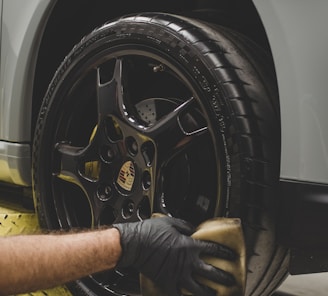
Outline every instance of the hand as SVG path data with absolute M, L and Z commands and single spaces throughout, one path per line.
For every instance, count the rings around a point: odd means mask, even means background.
M 212 266 L 205 263 L 200 257 L 203 256 L 219 257 L 227 260 L 236 260 L 236 254 L 231 250 L 225 246 L 213 243 L 196 240 L 190 237 L 194 230 L 187 222 L 179 219 L 167 217 L 150 219 L 139 222 L 118 224 L 113 225 L 121 233 L 122 256 L 116 268 L 133 267 L 149 278 L 171 296 L 176 296 L 181 295 L 181 288 L 186 289 L 194 295 L 201 296 L 215 295 L 215 292 L 209 288 L 200 284 L 194 280 L 193 276 L 198 275 L 223 285 L 230 286 L 235 283 L 234 278 L 229 274 Z

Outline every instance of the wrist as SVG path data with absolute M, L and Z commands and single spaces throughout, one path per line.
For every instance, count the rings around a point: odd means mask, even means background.
M 107 261 L 109 265 L 109 268 L 113 268 L 116 266 L 120 259 L 123 253 L 121 243 L 121 236 L 119 231 L 115 228 L 110 228 L 106 230 L 104 235 L 106 239 L 106 244 L 111 245 L 111 248 L 107 248 L 111 250 L 111 252 L 106 252 L 108 253 L 106 262 Z

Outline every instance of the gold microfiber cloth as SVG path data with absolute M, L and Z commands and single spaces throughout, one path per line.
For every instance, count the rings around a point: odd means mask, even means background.
M 215 219 L 208 220 L 199 225 L 192 237 L 197 239 L 219 243 L 228 247 L 235 251 L 238 255 L 238 258 L 233 262 L 214 257 L 203 257 L 204 261 L 233 275 L 236 281 L 236 285 L 229 287 L 225 286 L 200 277 L 196 277 L 197 281 L 217 291 L 217 296 L 240 296 L 244 295 L 246 278 L 246 252 L 243 234 L 240 219 L 230 218 L 213 218 Z M 149 279 L 141 274 L 140 279 L 141 292 L 143 296 L 170 296 L 162 291 Z M 182 291 L 183 295 L 193 295 L 186 291 Z M 154 214 L 153 217 L 158 217 L 162 214 Z

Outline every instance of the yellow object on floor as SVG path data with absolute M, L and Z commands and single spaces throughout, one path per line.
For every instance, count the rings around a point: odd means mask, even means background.
M 40 229 L 37 217 L 33 210 L 28 209 L 22 206 L 16 204 L 12 204 L 5 201 L 0 201 L 0 236 L 5 236 L 25 234 L 35 234 L 41 231 Z M 20 294 L 20 296 L 71 296 L 71 294 L 66 287 L 58 287 L 53 289 L 31 293 L 25 294 Z
M 227 246 L 236 252 L 239 256 L 239 258 L 233 262 L 217 258 L 211 257 L 203 258 L 204 261 L 214 266 L 230 273 L 234 276 L 236 282 L 235 286 L 227 287 L 197 276 L 197 280 L 201 283 L 217 291 L 217 295 L 232 296 L 240 296 L 244 295 L 246 280 L 246 250 L 240 219 L 222 218 L 214 218 L 203 223 L 198 227 L 192 237 L 201 240 L 212 241 Z M 142 275 L 141 275 L 140 280 L 141 288 L 143 296 L 169 296 L 158 288 L 151 280 Z M 192 295 L 187 291 L 182 291 L 184 295 Z M 155 215 L 157 218 L 159 215 Z

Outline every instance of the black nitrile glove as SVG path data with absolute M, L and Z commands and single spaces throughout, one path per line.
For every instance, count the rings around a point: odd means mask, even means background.
M 121 235 L 121 242 L 123 253 L 119 262 L 116 268 L 133 267 L 149 278 L 171 296 L 176 296 L 181 295 L 181 288 L 184 288 L 194 295 L 201 296 L 217 295 L 211 289 L 196 282 L 193 276 L 198 275 L 218 283 L 228 286 L 234 285 L 235 281 L 232 275 L 225 272 L 205 263 L 199 256 L 204 256 L 219 257 L 228 260 L 234 260 L 236 256 L 233 251 L 224 246 L 214 243 L 197 240 L 190 237 L 194 230 L 187 222 L 179 219 L 167 217 L 160 217 L 162 218 L 150 219 L 134 223 L 115 224 L 113 227 L 117 228 Z

